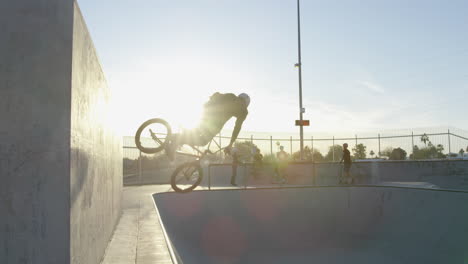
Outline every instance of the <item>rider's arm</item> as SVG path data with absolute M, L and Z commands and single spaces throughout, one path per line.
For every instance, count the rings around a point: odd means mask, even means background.
M 236 140 L 239 134 L 243 123 L 246 117 L 238 117 L 236 120 L 235 126 L 232 134 L 231 139 L 229 146 L 232 146 L 233 144 Z

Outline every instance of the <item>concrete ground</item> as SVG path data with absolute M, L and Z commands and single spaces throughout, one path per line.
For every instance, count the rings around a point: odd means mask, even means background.
M 146 186 L 125 187 L 123 191 L 123 199 L 122 204 L 123 208 L 123 212 L 115 231 L 106 251 L 102 264 L 166 264 L 173 263 L 170 256 L 160 223 L 156 213 L 152 197 L 153 193 L 172 191 L 170 185 L 148 185 Z
M 154 170 L 142 171 L 142 175 L 134 174 L 124 176 L 123 182 L 124 186 L 150 185 L 168 184 L 170 182 L 170 178 L 175 168 L 169 168 L 165 169 Z
M 410 188 L 385 186 L 356 185 L 350 186 L 293 187 L 249 190 L 201 191 L 184 194 L 168 193 L 155 194 L 154 198 L 165 229 L 170 239 L 179 263 L 229 263 L 233 264 L 258 263 L 337 263 L 379 263 L 383 264 L 410 263 L 438 264 L 443 263 L 468 263 L 468 212 L 467 208 L 468 192 L 417 188 L 413 184 Z
M 166 264 L 173 263 L 172 261 L 156 210 L 154 206 L 152 194 L 166 192 L 172 192 L 171 185 L 145 185 L 143 186 L 136 186 L 124 187 L 123 194 L 123 213 L 112 238 L 108 245 L 102 264 Z M 439 202 L 442 192 L 431 192 L 430 198 L 436 199 Z M 219 194 L 218 192 L 201 192 L 197 194 L 192 193 L 192 195 L 214 195 Z M 462 195 L 457 192 L 449 192 L 444 197 Z M 172 197 L 177 199 L 187 198 L 191 195 L 183 195 Z M 349 194 L 348 192 L 348 196 L 337 199 L 340 201 L 347 201 Z M 438 212 L 447 209 L 444 202 Z M 346 202 L 347 206 L 335 211 L 342 211 L 349 207 L 349 203 Z M 372 201 L 382 201 L 381 197 L 368 200 Z M 396 198 L 389 199 L 386 203 L 395 202 Z M 450 213 L 442 212 L 443 218 L 451 214 Z M 416 192 L 422 192 L 422 190 L 418 191 L 410 189 L 409 193 Z M 215 187 L 214 189 L 228 189 L 227 187 Z M 206 190 L 206 187 L 198 187 L 197 190 Z M 288 223 L 281 226 L 294 226 L 294 224 Z M 393 192 L 401 191 L 403 188 L 396 188 Z M 459 217 L 448 217 L 451 219 L 465 219 Z M 362 200 L 351 204 L 363 204 Z M 298 189 L 293 189 L 295 194 L 303 188 Z M 327 193 L 334 188 L 327 187 Z M 238 192 L 228 192 L 224 194 L 235 194 Z M 463 228 L 466 230 L 466 225 L 459 224 Z M 415 199 L 406 199 L 406 203 Z M 355 222 L 359 223 L 367 221 L 360 220 Z M 220 201 L 218 196 L 214 201 Z M 289 199 L 279 199 L 286 202 Z M 440 219 L 435 222 L 442 222 L 443 219 Z M 349 190 L 358 189 L 356 186 Z M 429 228 L 433 231 L 437 228 Z M 417 208 L 422 207 L 419 203 Z M 241 199 L 234 199 L 237 201 L 243 200 Z M 432 202 L 426 204 L 434 204 L 433 200 Z M 180 231 L 181 227 L 175 229 Z M 236 189 L 231 186 L 229 189 Z M 363 197 L 357 196 L 360 200 Z M 167 194 L 160 197 L 171 195 Z M 326 223 L 331 221 L 322 221 Z M 265 200 L 273 200 L 273 198 Z M 204 223 L 208 221 L 201 221 Z
M 102 264 L 166 264 L 173 263 L 170 256 L 162 229 L 155 210 L 152 194 L 157 193 L 174 191 L 168 183 L 161 185 L 152 185 L 132 186 L 124 187 L 122 201 L 122 215 L 116 228 L 112 238 L 108 245 Z M 205 187 L 198 187 L 197 190 L 208 189 Z M 236 187 L 220 187 L 224 189 L 234 188 Z M 219 189 L 219 187 L 212 189 Z

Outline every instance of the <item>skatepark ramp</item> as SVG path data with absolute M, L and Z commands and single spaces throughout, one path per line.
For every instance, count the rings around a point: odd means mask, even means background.
M 272 189 L 197 191 L 186 194 L 170 193 L 162 193 L 153 195 L 155 203 L 174 263 L 366 263 L 468 263 L 468 192 L 382 186 L 331 186 L 327 187 L 303 187 Z

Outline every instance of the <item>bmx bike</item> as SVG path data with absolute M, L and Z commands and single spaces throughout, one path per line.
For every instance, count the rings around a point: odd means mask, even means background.
M 171 176 L 171 185 L 174 190 L 179 193 L 186 193 L 192 191 L 201 183 L 203 176 L 202 162 L 208 155 L 215 155 L 224 149 L 214 140 L 212 139 L 204 151 L 193 145 L 188 145 L 197 153 L 195 154 L 186 153 L 178 151 L 175 153 L 195 158 L 195 160 L 183 163 L 181 165 L 177 166 Z M 135 143 L 138 149 L 143 152 L 149 154 L 153 154 L 162 151 L 172 139 L 172 129 L 168 122 L 163 119 L 155 118 L 146 121 L 138 128 L 135 137 Z M 218 150 L 214 152 L 210 151 L 210 147 L 212 142 L 216 143 Z

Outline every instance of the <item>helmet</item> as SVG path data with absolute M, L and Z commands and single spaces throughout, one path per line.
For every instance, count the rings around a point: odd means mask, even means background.
M 247 107 L 250 103 L 250 98 L 246 93 L 242 93 L 237 96 L 242 99 L 243 99 Z

